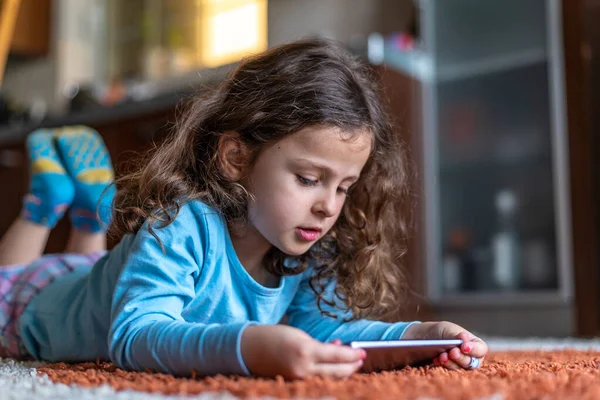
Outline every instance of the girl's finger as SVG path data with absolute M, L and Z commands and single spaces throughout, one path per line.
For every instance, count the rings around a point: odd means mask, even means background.
M 449 360 L 448 353 L 446 352 L 442 352 L 442 353 L 438 355 L 438 359 L 441 364 L 442 365 Z
M 329 343 L 336 345 L 336 346 L 340 346 L 342 343 L 340 339 L 335 339 L 333 340 Z
M 366 358 L 366 352 L 362 349 L 354 349 L 348 346 L 337 345 L 329 343 L 330 344 L 322 344 L 319 346 L 315 346 L 315 352 L 314 357 L 315 363 L 331 364 L 342 363 L 353 363 Z
M 487 355 L 488 349 L 487 344 L 479 338 L 475 338 L 469 341 L 465 341 L 460 347 L 460 350 L 465 354 L 479 358 L 483 357 Z
M 313 375 L 336 378 L 346 378 L 356 372 L 361 368 L 363 364 L 363 360 L 362 359 L 352 363 L 316 363 L 311 371 Z
M 462 368 L 467 368 L 471 362 L 472 356 L 465 354 L 458 348 L 453 348 L 453 349 L 449 351 L 448 356 L 449 354 L 449 359 Z
M 458 365 L 451 359 L 450 358 L 448 353 L 446 352 L 442 352 L 438 357 L 439 361 L 439 365 L 445 368 L 452 370 L 457 370 L 462 368 Z

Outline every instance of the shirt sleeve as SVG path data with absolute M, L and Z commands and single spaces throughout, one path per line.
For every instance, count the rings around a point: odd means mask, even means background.
M 336 281 L 332 279 L 325 287 L 324 298 L 338 305 L 331 306 L 321 302 L 321 309 L 334 314 L 337 318 L 322 314 L 317 305 L 317 298 L 309 283 L 311 270 L 308 270 L 305 275 L 287 313 L 289 324 L 303 330 L 316 339 L 324 342 L 339 339 L 344 343 L 362 340 L 400 340 L 407 327 L 420 321 L 389 323 L 365 319 L 347 321 L 351 315 L 349 311 L 343 311 L 341 302 L 334 294 Z
M 206 223 L 193 230 L 200 232 L 195 235 L 189 233 L 178 218 L 165 228 L 153 230 L 164 246 L 165 254 L 156 239 L 144 225 L 137 234 L 115 288 L 111 310 L 111 324 L 108 340 L 110 358 L 118 366 L 125 369 L 142 370 L 148 369 L 179 375 L 190 375 L 193 369 L 198 374 L 210 375 L 219 373 L 227 374 L 250 375 L 241 357 L 240 345 L 242 332 L 251 322 L 227 324 L 209 324 L 186 322 L 182 316 L 183 308 L 195 298 L 195 281 L 200 274 L 209 237 Z

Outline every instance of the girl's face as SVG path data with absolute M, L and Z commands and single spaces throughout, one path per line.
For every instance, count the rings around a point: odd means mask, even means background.
M 366 132 L 360 132 L 352 135 L 346 134 L 337 128 L 321 127 L 311 127 L 288 136 L 273 145 L 262 150 L 249 174 L 248 188 L 253 197 L 249 204 L 249 226 L 248 235 L 253 235 L 247 243 L 259 244 L 264 243 L 265 247 L 259 250 L 268 250 L 272 244 L 288 255 L 299 255 L 305 252 L 331 229 L 341 212 L 348 190 L 352 184 L 356 182 L 370 154 L 371 146 L 371 135 Z

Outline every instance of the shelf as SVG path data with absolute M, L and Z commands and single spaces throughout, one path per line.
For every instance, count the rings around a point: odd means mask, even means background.
M 521 168 L 530 166 L 533 164 L 538 164 L 543 161 L 547 161 L 551 166 L 552 156 L 548 151 L 539 151 L 514 157 L 499 157 L 492 155 L 487 157 L 477 156 L 470 159 L 463 159 L 459 161 L 459 157 L 449 158 L 439 163 L 440 173 L 462 171 L 472 169 L 482 170 L 483 169 L 490 169 Z
M 402 52 L 395 49 L 391 45 L 387 45 L 384 58 L 384 63 L 405 73 L 419 80 L 432 83 L 439 83 L 459 80 L 531 66 L 547 62 L 547 56 L 545 50 L 541 48 L 529 49 L 509 54 L 489 57 L 483 59 L 449 65 L 435 67 L 433 58 L 424 51 L 416 50 Z
M 440 68 L 437 81 L 451 81 L 468 78 L 480 75 L 484 75 L 492 73 L 499 72 L 535 65 L 546 62 L 546 55 L 544 49 L 533 49 L 515 53 L 513 54 L 497 56 L 471 62 L 458 64 Z
M 490 290 L 478 292 L 469 292 L 450 294 L 443 294 L 437 299 L 432 300 L 432 305 L 441 308 L 450 308 L 454 307 L 467 308 L 474 308 L 496 306 L 513 306 L 517 307 L 526 305 L 531 306 L 545 306 L 563 304 L 568 304 L 571 299 L 567 297 L 557 289 L 539 290 L 527 290 L 526 289 L 513 291 L 496 291 Z

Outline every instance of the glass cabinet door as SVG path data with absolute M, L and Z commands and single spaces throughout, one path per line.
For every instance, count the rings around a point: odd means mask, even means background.
M 420 120 L 422 140 L 425 252 L 428 298 L 445 303 L 449 299 L 504 299 L 563 298 L 570 296 L 570 273 L 571 269 L 568 177 L 560 15 L 560 2 L 556 0 L 418 0 L 420 38 L 413 49 L 404 52 L 387 43 L 385 61 L 419 80 L 422 114 Z
M 423 123 L 425 130 L 426 190 L 429 218 L 428 233 L 431 296 L 440 299 L 456 296 L 536 293 L 565 294 L 564 262 L 570 236 L 565 234 L 566 196 L 566 163 L 560 163 L 566 153 L 565 130 L 558 114 L 565 114 L 559 87 L 562 81 L 557 50 L 560 46 L 556 14 L 557 2 L 541 0 L 510 0 L 501 2 L 473 0 L 422 0 L 423 47 L 430 58 L 431 75 L 424 83 Z
M 541 61 L 503 71 L 441 82 L 437 85 L 438 107 L 438 174 L 442 289 L 446 292 L 481 290 L 558 289 L 557 279 L 555 211 L 547 62 Z

